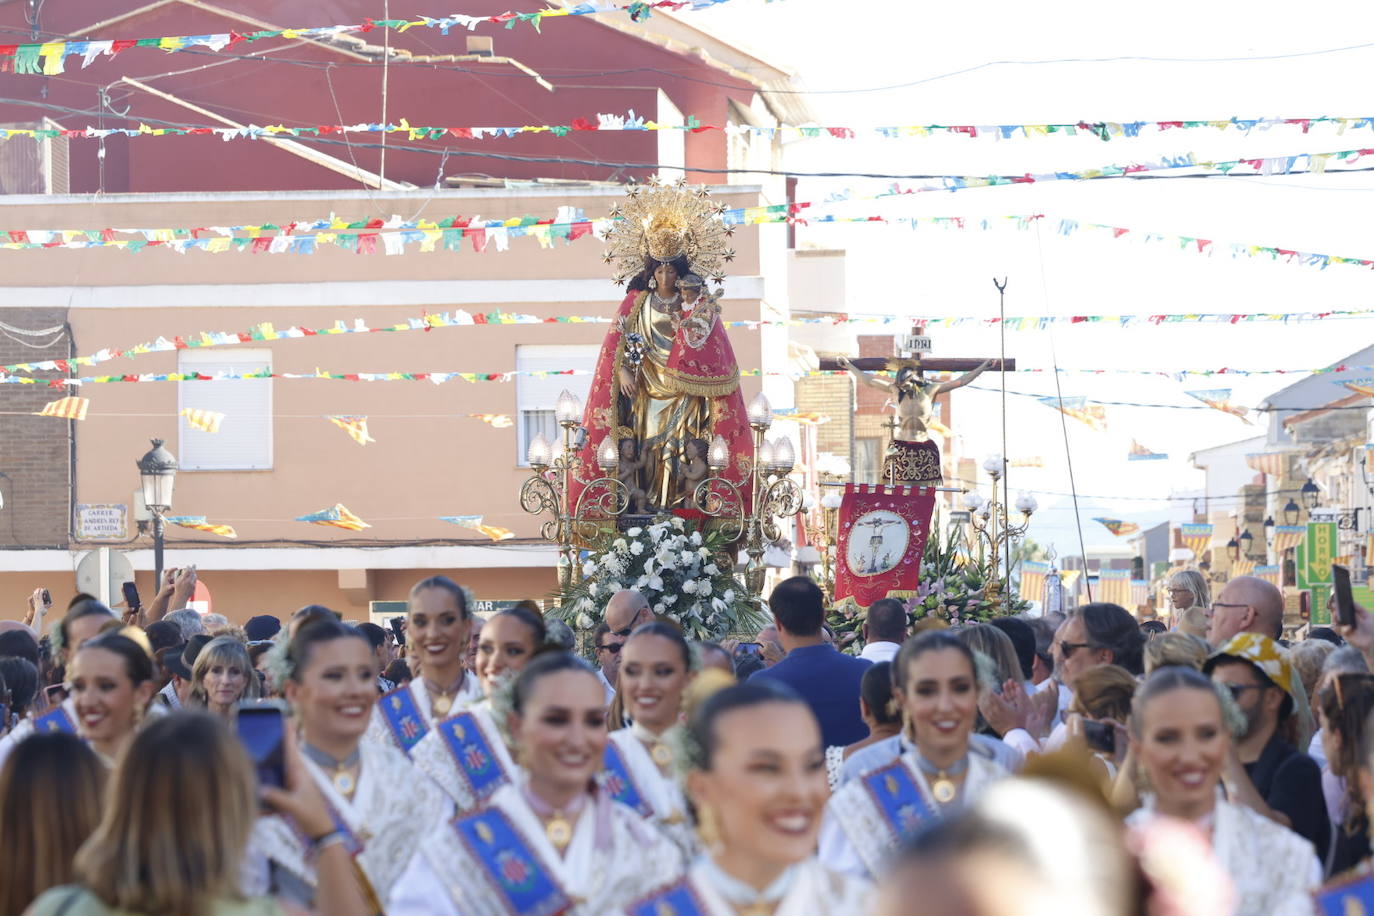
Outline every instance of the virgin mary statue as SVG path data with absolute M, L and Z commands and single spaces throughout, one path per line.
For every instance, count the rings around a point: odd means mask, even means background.
M 615 283 L 629 285 L 600 351 L 583 419 L 588 436 L 578 456 L 574 501 L 584 485 L 601 474 L 595 457 L 608 436 L 614 442 L 620 463 L 617 472 L 632 494 L 631 514 L 690 508 L 692 484 L 703 476 L 707 447 L 719 436 L 727 450 L 727 466 L 716 473 L 738 484 L 746 479 L 753 455 L 752 437 L 739 387 L 739 370 L 715 302 L 721 293 L 703 295 L 703 277 L 723 282 L 723 265 L 734 256 L 726 246 L 729 230 L 719 217 L 724 208 L 712 202 L 704 189 L 694 190 L 678 185 L 652 184 L 633 188 L 626 203 L 610 214 L 618 218 L 608 233 L 605 260 L 615 268 Z

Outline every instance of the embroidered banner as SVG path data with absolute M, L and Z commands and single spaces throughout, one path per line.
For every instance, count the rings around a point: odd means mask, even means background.
M 849 606 L 862 610 L 884 597 L 908 598 L 916 595 L 920 576 L 920 568 L 935 498 L 935 490 L 926 487 L 861 485 L 847 484 L 840 508 L 837 563 L 834 594 L 836 607 Z

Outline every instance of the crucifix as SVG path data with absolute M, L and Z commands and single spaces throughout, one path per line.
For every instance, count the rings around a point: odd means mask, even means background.
M 885 424 L 890 437 L 883 473 L 889 485 L 904 484 L 931 485 L 941 480 L 939 449 L 929 436 L 929 425 L 933 417 L 934 398 L 969 384 L 985 371 L 1015 371 L 1015 359 L 925 358 L 918 352 L 909 357 L 846 358 L 822 359 L 819 368 L 823 370 L 847 370 L 862 384 L 896 397 L 894 413 Z M 925 371 L 950 371 L 963 373 L 945 381 L 932 381 L 925 378 Z M 913 335 L 920 335 L 924 328 L 919 325 L 913 327 Z M 879 375 L 878 372 L 895 372 L 895 378 Z

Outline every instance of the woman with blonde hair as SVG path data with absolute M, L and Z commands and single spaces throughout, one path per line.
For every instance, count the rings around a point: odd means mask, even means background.
M 245 700 L 257 700 L 260 695 L 260 688 L 253 664 L 245 645 L 233 636 L 218 636 L 205 645 L 196 658 L 192 672 L 191 700 L 221 718 L 231 719 L 238 703 Z
M 1173 612 L 1172 616 L 1177 620 L 1181 614 L 1191 608 L 1200 608 L 1206 611 L 1210 608 L 1211 602 L 1210 591 L 1206 578 L 1200 571 L 1191 569 L 1179 569 L 1172 573 L 1167 580 L 1167 590 Z
M 20 742 L 0 770 L 0 847 L 7 851 L 0 859 L 0 916 L 19 916 L 40 894 L 50 888 L 70 883 L 74 876 L 72 860 L 81 845 L 97 827 L 101 816 L 101 796 L 107 773 L 97 756 L 76 736 L 60 732 L 35 734 Z
M 1159 635 L 1145 644 L 1143 653 L 1145 674 L 1148 676 L 1154 669 L 1171 666 L 1182 666 L 1200 670 L 1208 655 L 1208 646 L 1202 639 L 1181 630 Z
M 277 916 L 287 911 L 274 899 L 246 899 L 236 891 L 240 861 L 261 800 L 292 816 L 311 842 L 322 879 L 317 911 L 332 916 L 370 916 L 353 875 L 352 860 L 323 800 L 307 775 L 288 732 L 286 751 L 288 789 L 263 788 L 255 792 L 254 770 L 245 751 L 220 719 L 197 712 L 175 712 L 159 718 L 143 729 L 124 752 L 112 777 L 103 819 L 75 857 L 76 884 L 50 889 L 31 907 L 30 916 L 104 916 L 112 912 L 166 916 Z

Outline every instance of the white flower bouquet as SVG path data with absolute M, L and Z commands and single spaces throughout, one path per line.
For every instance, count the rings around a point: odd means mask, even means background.
M 719 640 L 733 633 L 756 632 L 766 621 L 764 607 L 732 573 L 733 563 L 718 563 L 721 553 L 732 548 L 717 533 L 698 529 L 676 516 L 627 530 L 606 549 L 590 555 L 582 565 L 582 579 L 562 596 L 559 607 L 549 612 L 578 629 L 588 631 L 603 619 L 605 606 L 614 592 L 630 588 L 644 595 L 655 615 L 675 620 L 689 639 Z

